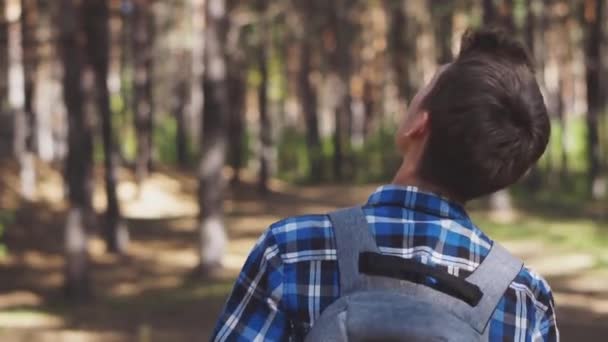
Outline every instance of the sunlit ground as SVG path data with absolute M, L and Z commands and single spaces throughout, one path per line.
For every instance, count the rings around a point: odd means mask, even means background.
M 119 190 L 124 214 L 128 219 L 132 240 L 128 257 L 123 259 L 105 254 L 103 242 L 95 236 L 91 241 L 92 271 L 95 297 L 85 303 L 77 304 L 65 301 L 60 290 L 64 261 L 62 257 L 62 229 L 65 205 L 61 200 L 63 191 L 59 174 L 46 167 L 40 183 L 37 202 L 20 204 L 14 194 L 15 180 L 13 172 L 1 176 L 0 208 L 20 208 L 10 219 L 6 240 L 9 252 L 0 262 L 0 341 L 177 341 L 198 339 L 209 334 L 234 278 L 259 233 L 272 222 L 284 216 L 315 212 L 325 212 L 334 208 L 364 202 L 375 185 L 348 187 L 335 185 L 298 187 L 275 181 L 272 185 L 273 192 L 263 199 L 257 194 L 250 178 L 245 175 L 245 184 L 230 191 L 226 199 L 227 223 L 231 240 L 225 260 L 226 270 L 211 279 L 191 278 L 190 272 L 197 262 L 196 203 L 194 199 L 196 183 L 191 176 L 167 170 L 154 174 L 138 189 L 126 172 L 122 174 Z M 608 332 L 608 250 L 608 222 L 563 215 L 536 214 L 532 211 L 520 211 L 506 222 L 499 223 L 484 211 L 474 211 L 473 215 L 479 226 L 524 259 L 536 271 L 546 276 L 554 287 L 563 339 L 599 340 Z M 101 210 L 105 199 L 100 195 L 95 198 L 96 207 Z M 98 184 L 97 194 L 104 193 Z

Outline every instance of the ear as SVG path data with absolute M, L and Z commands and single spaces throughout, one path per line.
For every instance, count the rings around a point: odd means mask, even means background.
M 425 111 L 407 119 L 409 121 L 403 124 L 395 136 L 395 142 L 397 147 L 400 152 L 405 153 L 414 142 L 421 141 L 425 139 L 429 131 L 429 114 Z
M 429 115 L 427 111 L 423 111 L 414 117 L 411 122 L 407 129 L 404 133 L 404 136 L 408 139 L 418 139 L 425 138 L 429 131 L 429 125 L 430 127 L 429 119 Z

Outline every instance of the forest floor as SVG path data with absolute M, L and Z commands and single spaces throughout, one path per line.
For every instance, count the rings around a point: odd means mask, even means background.
M 60 292 L 64 262 L 62 254 L 65 205 L 60 174 L 51 168 L 43 166 L 36 200 L 24 204 L 16 195 L 17 175 L 15 165 L 1 165 L 0 170 L 0 218 L 7 226 L 1 241 L 7 246 L 7 254 L 0 258 L 0 341 L 84 341 L 191 341 L 209 335 L 234 279 L 251 247 L 261 232 L 271 223 L 285 216 L 328 211 L 338 207 L 364 202 L 375 185 L 349 187 L 340 185 L 294 186 L 275 181 L 271 183 L 272 192 L 263 198 L 257 194 L 253 183 L 246 176 L 243 185 L 230 190 L 225 202 L 230 242 L 223 272 L 204 280 L 191 277 L 191 271 L 197 262 L 196 204 L 195 200 L 196 182 L 191 175 L 170 170 L 154 173 L 138 188 L 127 173 L 120 173 L 119 195 L 132 238 L 127 258 L 104 254 L 104 245 L 95 232 L 90 244 L 93 297 L 82 304 L 67 301 Z M 553 287 L 558 308 L 558 319 L 563 341 L 604 341 L 608 333 L 608 247 L 608 222 L 603 219 L 589 219 L 586 213 L 565 214 L 560 210 L 539 213 L 528 210 L 500 222 L 483 211 L 474 211 L 473 215 L 482 228 L 524 259 L 532 268 L 546 277 Z M 101 211 L 104 202 L 102 186 L 97 182 L 94 204 Z

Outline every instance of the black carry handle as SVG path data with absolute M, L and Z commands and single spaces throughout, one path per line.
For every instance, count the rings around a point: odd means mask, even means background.
M 479 287 L 462 279 L 430 266 L 422 264 L 413 260 L 404 259 L 396 256 L 385 255 L 373 252 L 363 252 L 359 254 L 359 272 L 362 273 L 375 276 L 382 276 L 410 281 L 419 284 L 428 286 L 434 289 L 461 300 L 474 307 L 478 304 L 483 295 Z

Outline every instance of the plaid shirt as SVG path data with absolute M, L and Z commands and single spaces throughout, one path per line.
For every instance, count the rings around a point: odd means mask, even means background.
M 213 336 L 213 341 L 265 341 L 302 340 L 321 313 L 340 296 L 340 287 L 333 228 L 327 215 L 309 215 L 284 219 L 274 224 L 261 236 L 247 260 L 221 315 Z M 462 279 L 472 273 L 488 254 L 492 241 L 472 223 L 462 207 L 434 195 L 422 192 L 416 188 L 387 185 L 380 188 L 370 196 L 364 210 L 380 251 L 384 254 L 415 260 L 441 269 Z M 559 341 L 552 294 L 548 284 L 543 278 L 524 267 L 511 284 L 494 313 L 489 326 L 490 341 Z

